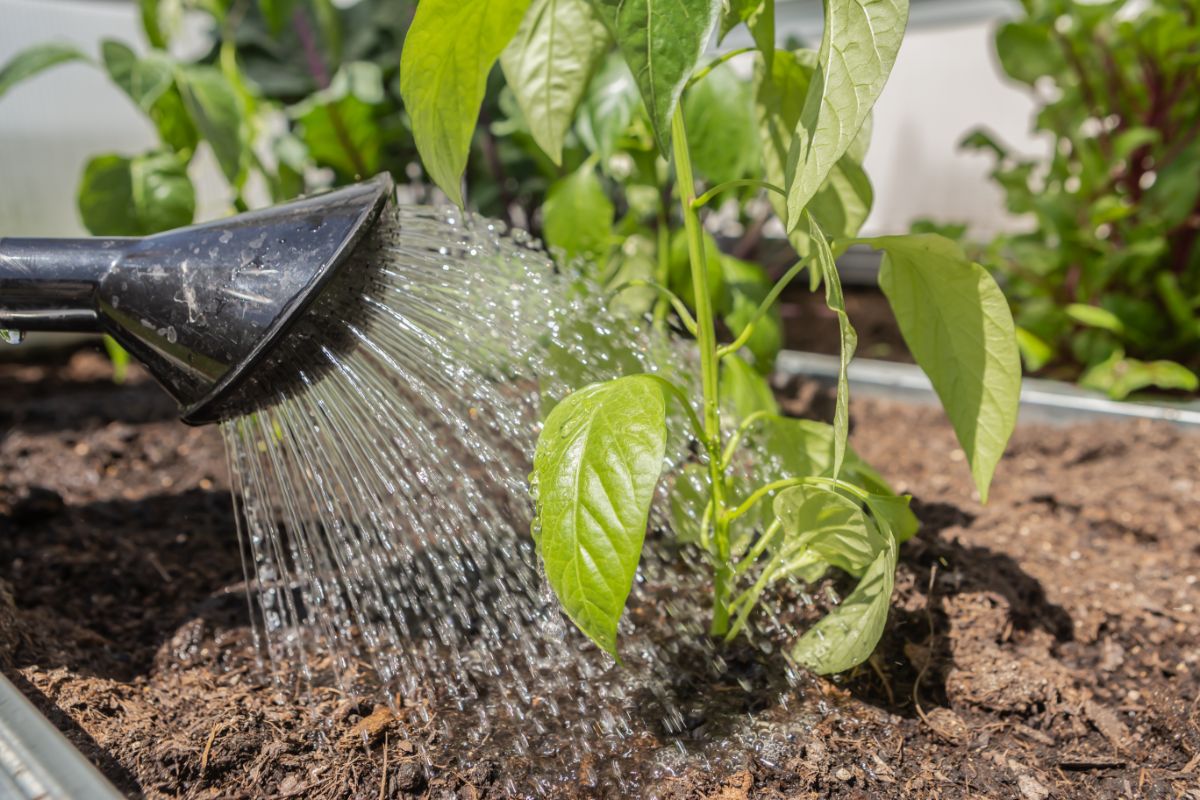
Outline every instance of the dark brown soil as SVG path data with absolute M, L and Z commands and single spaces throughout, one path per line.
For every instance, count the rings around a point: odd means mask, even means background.
M 1200 436 L 1150 423 L 1021 429 L 997 475 L 989 506 L 978 504 L 952 433 L 938 411 L 880 402 L 855 402 L 854 445 L 902 490 L 914 493 L 924 530 L 905 546 L 888 630 L 874 662 L 837 681 L 803 680 L 782 703 L 762 713 L 811 721 L 788 753 L 765 755 L 734 774 L 692 772 L 650 788 L 665 798 L 1013 798 L 1200 797 Z M 250 641 L 223 451 L 215 429 L 189 429 L 174 421 L 172 405 L 142 376 L 116 387 L 99 355 L 84 352 L 54 368 L 0 366 L 0 666 L 122 790 L 150 797 L 499 797 L 502 774 L 514 766 L 463 757 L 424 774 L 389 710 L 333 693 L 311 713 L 259 678 Z M 789 411 L 806 415 L 826 399 L 810 387 L 792 386 Z
M 876 289 L 846 286 L 844 292 L 847 310 L 858 336 L 857 355 L 867 358 L 912 363 L 912 358 L 904 342 L 893 313 L 884 295 Z M 793 286 L 785 292 L 780 306 L 784 329 L 784 346 L 790 349 L 833 355 L 839 354 L 840 337 L 836 315 L 825 305 L 824 292 L 810 293 L 806 287 Z

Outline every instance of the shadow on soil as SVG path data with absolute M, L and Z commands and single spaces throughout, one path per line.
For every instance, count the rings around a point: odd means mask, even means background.
M 227 491 L 192 490 L 132 500 L 108 501 L 75 506 L 50 502 L 12 514 L 0 514 L 0 540 L 8 557 L 0 565 L 0 578 L 10 583 L 31 641 L 12 654 L 13 667 L 36 663 L 43 668 L 64 667 L 82 674 L 125 681 L 149 671 L 161 646 L 178 637 L 184 625 L 199 618 L 208 631 L 246 624 L 247 611 L 232 508 Z
M 923 504 L 914 499 L 913 509 L 922 522 L 921 532 L 902 547 L 899 579 L 906 576 L 911 582 L 911 591 L 921 598 L 916 610 L 893 606 L 886 631 L 873 660 L 889 680 L 886 685 L 875 670 L 861 669 L 848 688 L 861 700 L 906 717 L 916 716 L 913 687 L 919 681 L 920 702 L 925 709 L 947 705 L 945 678 L 953 666 L 945 599 L 963 593 L 993 593 L 1003 598 L 1011 609 L 1008 621 L 1014 631 L 1044 630 L 1061 643 L 1074 639 L 1074 623 L 1064 608 L 1049 601 L 1040 582 L 1024 571 L 1011 556 L 979 546 L 966 546 L 944 534 L 947 529 L 969 527 L 974 521 L 974 516 L 950 504 Z M 922 675 L 918 665 L 923 662 L 929 664 Z

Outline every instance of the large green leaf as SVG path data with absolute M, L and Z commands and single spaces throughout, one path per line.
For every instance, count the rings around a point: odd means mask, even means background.
M 527 121 L 534 140 L 556 164 L 561 164 L 564 139 L 596 66 L 608 49 L 610 40 L 606 29 L 588 0 L 533 0 L 515 36 L 500 58 L 505 77 Z
M 824 0 L 824 30 L 815 73 L 809 87 L 787 160 L 788 230 L 795 230 L 801 225 L 801 214 L 824 183 L 829 173 L 850 147 L 865 122 L 888 77 L 899 49 L 907 19 L 908 0 Z
M 537 544 L 549 582 L 570 619 L 598 645 L 615 657 L 617 625 L 633 582 L 645 534 L 649 510 L 663 462 L 666 443 L 666 398 L 660 382 L 651 376 L 635 375 L 584 388 L 564 398 L 550 413 L 538 441 L 534 458 L 533 487 L 537 504 Z
M 756 67 L 754 104 L 766 180 L 778 186 L 785 186 L 788 155 L 816 65 L 817 54 L 810 50 L 779 51 L 769 72 L 761 65 Z M 873 201 L 873 192 L 870 183 L 860 165 L 870 138 L 869 118 L 846 153 L 839 160 L 810 204 L 808 209 L 828 236 L 842 238 L 855 236 L 866 219 Z M 802 257 L 811 253 L 806 230 L 802 227 L 789 231 L 789 239 Z M 788 211 L 786 198 L 770 192 L 769 199 L 778 216 L 786 222 Z
M 892 307 L 909 350 L 930 379 L 948 415 L 969 462 L 981 498 L 986 501 L 990 481 L 1016 423 L 1020 389 L 1021 367 L 1013 321 L 1006 299 L 987 271 L 967 258 L 960 245 L 936 234 L 868 239 L 863 242 L 885 252 L 878 280 Z
M 90 61 L 87 55 L 72 45 L 51 43 L 35 46 L 20 52 L 0 68 L 0 97 L 17 84 L 32 77 L 53 66 L 74 61 Z
M 669 153 L 671 119 L 686 83 L 694 70 L 716 24 L 720 0 L 591 0 L 611 31 L 632 71 L 646 105 L 660 150 L 664 155 Z
M 582 256 L 598 262 L 607 254 L 612 238 L 614 207 L 589 161 L 577 170 L 553 183 L 549 188 L 543 208 L 543 231 L 547 243 L 553 250 L 560 251 L 567 262 Z
M 720 265 L 728 296 L 728 307 L 723 319 L 735 337 L 740 336 L 757 311 L 758 307 L 771 291 L 773 284 L 765 270 L 758 265 L 728 256 L 722 255 Z M 754 355 L 754 367 L 765 375 L 773 370 L 776 358 L 783 344 L 782 322 L 778 305 L 773 305 L 768 311 L 754 323 L 754 329 L 744 346 Z
M 141 58 L 122 42 L 105 40 L 101 47 L 104 66 L 113 82 L 153 121 L 164 144 L 186 156 L 194 150 L 199 138 L 199 133 L 186 108 L 176 80 L 174 62 L 165 54 L 154 51 Z
M 113 236 L 144 236 L 192 223 L 195 207 L 194 191 L 181 158 L 174 153 L 151 153 L 131 158 L 115 155 L 100 155 L 88 162 L 78 191 L 78 205 L 84 226 L 94 235 Z
M 769 70 L 775 54 L 775 0 L 726 0 L 721 20 L 719 39 L 723 40 L 728 33 L 739 23 L 745 23 Z
M 728 65 L 721 65 L 690 88 L 683 101 L 685 122 L 693 164 L 698 173 L 713 185 L 740 178 L 757 168 L 760 159 L 752 99 L 749 84 L 738 77 Z
M 530 0 L 422 0 L 418 6 L 404 43 L 401 60 L 400 87 L 417 147 L 427 172 L 452 201 L 461 206 L 463 202 L 461 184 L 480 107 L 485 94 L 488 75 L 497 59 L 518 30 Z
M 236 90 L 219 68 L 209 66 L 189 65 L 178 69 L 176 80 L 186 108 L 196 127 L 210 146 L 226 178 L 236 184 L 243 169 L 244 142 L 241 105 Z

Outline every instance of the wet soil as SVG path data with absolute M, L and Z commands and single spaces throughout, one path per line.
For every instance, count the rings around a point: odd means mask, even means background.
M 924 530 L 903 547 L 893 608 L 881 647 L 871 663 L 834 681 L 807 677 L 780 695 L 746 700 L 747 713 L 797 724 L 794 740 L 728 771 L 688 769 L 645 788 L 645 795 L 669 798 L 1013 798 L 1200 797 L 1200 435 L 1146 422 L 1019 430 L 998 472 L 988 506 L 980 506 L 950 428 L 937 410 L 861 400 L 854 403 L 853 445 L 901 490 L 913 493 Z M 0 667 L 120 788 L 134 796 L 208 798 L 504 797 L 504 777 L 523 768 L 518 759 L 477 758 L 468 747 L 427 773 L 417 764 L 415 737 L 443 738 L 444 728 L 407 721 L 408 738 L 391 712 L 365 699 L 329 693 L 311 713 L 263 678 L 255 663 L 221 441 L 213 429 L 190 429 L 174 421 L 172 405 L 139 373 L 117 387 L 100 355 L 84 352 L 54 367 L 0 366 Z M 820 416 L 828 411 L 828 396 L 797 383 L 783 389 L 788 412 Z M 582 777 L 574 796 L 595 796 Z

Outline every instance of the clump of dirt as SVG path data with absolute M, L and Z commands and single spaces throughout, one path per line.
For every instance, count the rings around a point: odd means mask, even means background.
M 963 455 L 940 411 L 877 401 L 855 401 L 853 445 L 901 490 L 913 493 L 924 529 L 904 547 L 888 629 L 872 662 L 836 680 L 804 678 L 796 686 L 744 698 L 742 713 L 792 731 L 786 742 L 754 754 L 738 765 L 702 770 L 687 763 L 645 788 L 646 795 L 666 798 L 937 797 L 1179 797 L 1195 791 L 1200 775 L 1200 510 L 1196 502 L 1200 436 L 1149 422 L 1021 429 L 1013 441 L 985 507 L 977 503 Z M 301 705 L 262 677 L 250 631 L 223 453 L 217 431 L 179 425 L 170 402 L 139 373 L 117 387 L 100 355 L 86 351 L 54 367 L 0 365 L 6 400 L 0 419 L 0 666 L 124 792 L 147 797 L 505 797 L 509 779 L 530 772 L 528 760 L 457 742 L 455 729 L 406 705 L 397 716 L 371 699 L 326 692 Z M 825 393 L 796 384 L 786 391 L 788 411 L 811 416 L 828 409 Z M 594 780 L 600 765 L 584 762 L 577 783 L 553 794 L 580 797 L 615 796 Z M 416 757 L 421 745 L 453 756 L 424 770 Z M 628 742 L 630 751 L 662 747 L 666 734 Z

